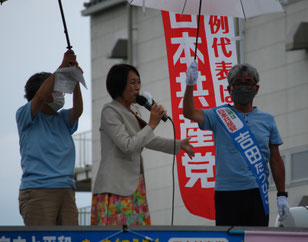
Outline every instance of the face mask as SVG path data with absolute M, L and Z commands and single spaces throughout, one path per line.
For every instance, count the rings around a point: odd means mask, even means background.
M 54 111 L 57 111 L 63 107 L 65 102 L 64 97 L 64 93 L 60 92 L 54 92 L 53 91 L 52 96 L 54 100 L 51 104 L 50 102 L 49 105 Z
M 251 102 L 255 96 L 256 94 L 256 90 L 252 88 L 247 88 L 249 87 L 241 86 L 243 87 L 239 87 L 232 90 L 231 95 L 232 98 L 234 102 L 244 105 L 245 105 Z

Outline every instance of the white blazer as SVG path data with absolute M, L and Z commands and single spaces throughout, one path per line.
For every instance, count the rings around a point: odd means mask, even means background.
M 174 148 L 174 140 L 155 136 L 151 127 L 147 124 L 144 128 L 140 129 L 139 123 L 133 113 L 128 110 L 121 104 L 115 100 L 111 101 L 102 108 L 101 119 L 100 133 L 101 141 L 101 160 L 96 177 L 93 189 L 93 194 L 110 193 L 122 196 L 130 196 L 136 191 L 139 181 L 140 169 L 142 162 L 141 152 L 144 147 L 163 152 L 173 154 Z M 176 141 L 176 154 L 178 154 L 181 146 L 181 141 Z

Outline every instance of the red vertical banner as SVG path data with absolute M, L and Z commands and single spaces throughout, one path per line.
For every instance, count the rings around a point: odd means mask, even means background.
M 190 143 L 194 146 L 195 156 L 191 159 L 182 150 L 177 156 L 177 167 L 181 196 L 186 207 L 190 213 L 209 219 L 215 220 L 214 191 L 216 174 L 215 169 L 215 154 L 214 139 L 211 131 L 205 130 L 200 130 L 197 123 L 184 118 L 183 113 L 183 98 L 186 86 L 185 82 L 186 76 L 186 70 L 193 61 L 196 41 L 197 20 L 197 16 L 176 14 L 162 11 L 162 17 L 164 26 L 169 72 L 173 120 L 175 125 L 177 139 L 182 139 L 191 136 Z M 198 81 L 194 88 L 194 99 L 196 107 L 205 109 L 212 108 L 225 102 L 230 99 L 226 91 L 227 84 L 226 77 L 230 65 L 227 66 L 222 63 L 231 63 L 231 67 L 236 61 L 236 55 L 235 46 L 233 43 L 229 47 L 229 37 L 221 37 L 222 32 L 226 31 L 230 32 L 227 17 L 218 17 L 221 19 L 225 18 L 226 22 L 219 22 L 217 17 L 213 16 L 201 16 L 199 30 L 197 57 L 199 76 Z M 206 36 L 210 35 L 210 42 Z

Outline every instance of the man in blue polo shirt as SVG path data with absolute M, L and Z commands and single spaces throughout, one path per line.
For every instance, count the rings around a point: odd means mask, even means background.
M 55 78 L 58 72 L 52 73 L 41 72 L 33 75 L 27 82 L 25 88 L 25 96 L 28 101 L 28 103 L 18 109 L 16 114 L 16 118 L 19 136 L 21 158 L 22 174 L 19 196 L 19 206 L 25 225 L 29 226 L 38 225 L 78 225 L 78 213 L 75 201 L 75 184 L 74 179 L 75 147 L 71 135 L 77 130 L 78 120 L 83 110 L 83 103 L 79 84 L 77 81 L 73 93 L 73 107 L 68 110 L 57 111 L 64 106 L 64 94 L 60 92 L 54 92 Z M 63 61 L 59 68 L 63 68 L 74 65 L 81 71 L 76 60 L 76 56 L 72 50 L 68 50 L 64 55 Z
M 257 70 L 249 64 L 244 64 L 236 65 L 228 72 L 228 90 L 234 102 L 234 106 L 226 105 L 213 109 L 199 109 L 195 108 L 193 96 L 193 88 L 198 78 L 198 71 L 197 64 L 193 63 L 187 70 L 186 89 L 183 102 L 183 113 L 185 117 L 199 124 L 200 129 L 213 131 L 215 143 L 216 159 L 215 207 L 216 217 L 216 225 L 227 226 L 268 226 L 269 219 L 268 204 L 268 178 L 269 172 L 267 163 L 269 163 L 278 192 L 277 195 L 277 202 L 280 220 L 285 219 L 289 211 L 285 189 L 285 171 L 284 164 L 279 151 L 279 146 L 283 143 L 277 128 L 274 118 L 271 114 L 266 113 L 253 106 L 253 100 L 259 89 L 259 76 Z

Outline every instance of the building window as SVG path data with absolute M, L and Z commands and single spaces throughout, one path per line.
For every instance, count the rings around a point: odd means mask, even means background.
M 307 146 L 295 147 L 290 149 L 284 150 L 281 152 L 281 156 L 284 162 L 285 166 L 285 182 L 287 187 L 291 186 L 296 186 L 299 184 L 308 184 L 308 172 L 307 174 L 308 166 L 308 146 L 306 145 Z M 271 171 L 270 173 L 269 180 L 269 184 L 270 190 L 275 190 L 275 184 L 272 175 Z
M 271 189 L 272 187 L 275 188 L 275 185 L 272 174 L 270 167 L 270 164 L 269 167 L 270 172 L 269 179 L 269 185 Z M 286 160 L 286 156 L 285 155 L 281 155 L 282 158 L 284 162 L 285 165 L 286 161 L 285 163 Z
M 308 172 L 307 174 L 308 166 L 308 151 L 304 151 L 300 152 L 291 154 L 291 182 L 296 182 L 301 181 L 308 180 Z

